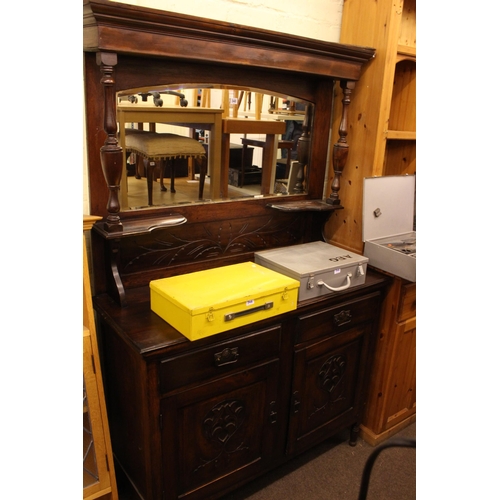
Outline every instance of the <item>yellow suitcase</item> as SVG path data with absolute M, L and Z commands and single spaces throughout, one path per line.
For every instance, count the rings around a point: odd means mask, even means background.
M 237 264 L 151 281 L 150 286 L 151 309 L 190 340 L 195 340 L 297 309 L 299 281 L 251 262 Z

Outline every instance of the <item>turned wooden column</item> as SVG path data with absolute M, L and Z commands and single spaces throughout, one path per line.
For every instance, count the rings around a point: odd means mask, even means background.
M 96 61 L 99 66 L 102 75 L 101 83 L 104 87 L 104 127 L 107 137 L 103 145 L 100 150 L 101 164 L 103 172 L 109 191 L 107 207 L 108 214 L 104 224 L 108 232 L 117 232 L 122 231 L 122 226 L 119 215 L 120 209 L 119 194 L 123 165 L 122 149 L 117 137 L 116 105 L 114 71 L 114 67 L 117 63 L 117 53 L 111 53 L 99 52 L 96 56 Z
M 355 86 L 355 82 L 351 81 L 341 80 L 340 85 L 343 91 L 342 108 L 342 114 L 339 129 L 339 140 L 334 144 L 333 151 L 333 166 L 334 176 L 331 187 L 331 194 L 326 200 L 327 203 L 334 205 L 340 205 L 340 199 L 339 195 L 340 185 L 340 178 L 347 161 L 349 146 L 346 139 L 348 127 L 347 113 L 350 102 L 351 94 Z
M 309 163 L 310 156 L 311 134 L 311 119 L 312 107 L 309 103 L 306 107 L 304 119 L 302 123 L 302 133 L 297 142 L 297 159 L 299 163 L 299 166 L 296 183 L 291 192 L 295 194 L 303 193 L 304 191 L 305 170 Z

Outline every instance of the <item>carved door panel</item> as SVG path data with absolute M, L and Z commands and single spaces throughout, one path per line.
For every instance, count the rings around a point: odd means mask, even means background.
M 247 476 L 254 474 L 265 465 L 272 453 L 277 435 L 277 416 L 276 412 L 278 368 L 279 363 L 276 359 L 206 383 L 164 399 L 161 404 L 164 490 L 164 498 L 205 499 Z
M 291 412 L 287 453 L 293 453 L 302 451 L 352 423 L 359 409 L 359 396 L 362 389 L 362 377 L 363 371 L 360 366 L 360 361 L 363 357 L 363 351 L 366 347 L 371 325 L 353 328 L 343 333 L 297 347 L 294 356 L 294 369 L 292 391 Z

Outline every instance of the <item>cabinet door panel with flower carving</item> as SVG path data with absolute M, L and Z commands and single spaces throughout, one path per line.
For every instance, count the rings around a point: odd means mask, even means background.
M 166 498 L 183 498 L 190 499 L 207 498 L 212 494 L 237 481 L 268 467 L 274 449 L 278 431 L 276 404 L 279 360 L 274 359 L 192 388 L 163 399 L 161 405 L 161 416 L 163 423 L 164 477 Z
M 370 336 L 371 324 L 349 329 L 343 333 L 322 338 L 316 341 L 297 346 L 295 351 L 290 424 L 288 439 L 288 453 L 299 452 L 324 439 L 328 434 L 332 434 L 348 422 L 353 421 L 353 416 L 360 411 L 359 396 L 363 388 L 363 370 L 360 364 Z

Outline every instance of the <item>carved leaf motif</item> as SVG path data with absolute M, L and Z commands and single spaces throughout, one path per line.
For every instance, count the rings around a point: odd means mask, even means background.
M 238 222 L 228 222 L 221 225 L 213 226 L 208 223 L 190 226 L 189 231 L 183 226 L 183 232 L 175 228 L 159 231 L 154 234 L 137 237 L 134 247 L 136 254 L 125 256 L 126 250 L 122 250 L 124 259 L 122 272 L 132 272 L 135 267 L 140 266 L 142 270 L 146 267 L 168 266 L 176 263 L 198 261 L 230 254 L 251 252 L 271 246 L 282 246 L 296 242 L 301 238 L 302 228 L 300 221 L 293 217 L 284 220 L 271 216 L 262 221 L 257 225 L 242 221 L 240 226 Z

